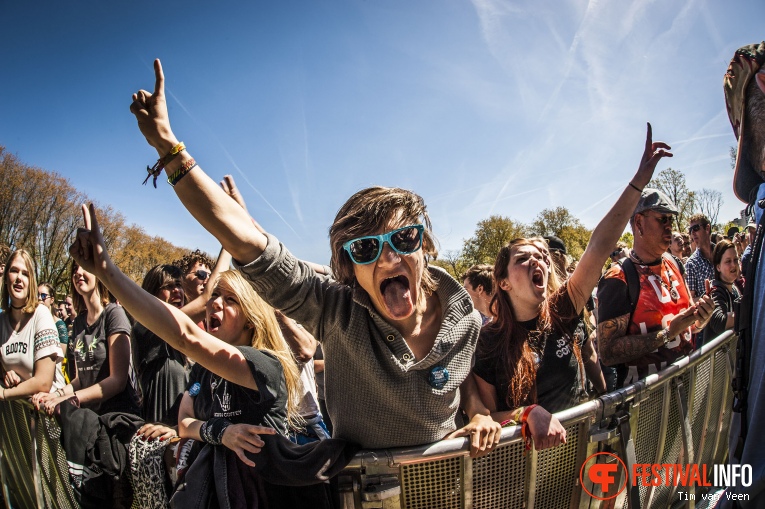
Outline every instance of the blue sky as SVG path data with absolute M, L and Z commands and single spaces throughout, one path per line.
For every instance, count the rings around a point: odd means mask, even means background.
M 653 124 L 655 138 L 671 143 L 675 158 L 659 165 L 684 171 L 691 189 L 714 188 L 723 192 L 722 220 L 736 217 L 742 206 L 733 196 L 728 151 L 735 142 L 723 103 L 722 77 L 736 47 L 764 40 L 765 1 L 503 1 L 492 0 L 220 2 L 4 2 L 0 3 L 2 68 L 0 84 L 0 143 L 27 163 L 58 172 L 98 202 L 112 205 L 132 222 L 179 245 L 217 252 L 216 241 L 191 218 L 165 182 L 157 190 L 140 184 L 157 155 L 143 139 L 128 108 L 133 91 L 153 88 L 152 59 L 163 61 L 173 130 L 212 178 L 233 174 L 255 218 L 300 257 L 325 263 L 329 261 L 327 232 L 337 210 L 352 193 L 370 185 L 399 186 L 415 190 L 425 198 L 442 251 L 459 249 L 479 221 L 495 213 L 528 223 L 544 208 L 566 206 L 589 227 L 594 227 L 635 171 L 642 150 L 646 120 Z

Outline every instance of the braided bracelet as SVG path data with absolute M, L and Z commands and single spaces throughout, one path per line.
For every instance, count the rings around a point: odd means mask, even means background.
M 197 165 L 194 159 L 190 157 L 190 159 L 183 163 L 179 169 L 169 176 L 167 180 L 170 185 L 174 187 L 177 183 Z
M 212 418 L 202 424 L 199 432 L 201 440 L 212 445 L 221 445 L 222 443 L 223 435 L 226 429 L 231 423 L 231 422 L 224 418 Z
M 163 169 L 183 151 L 186 149 L 184 142 L 180 142 L 174 146 L 168 154 L 158 159 L 156 163 L 151 167 L 146 166 L 148 174 L 142 185 L 145 185 L 149 178 L 153 176 L 153 184 L 155 188 L 157 187 L 156 182 L 158 177 Z

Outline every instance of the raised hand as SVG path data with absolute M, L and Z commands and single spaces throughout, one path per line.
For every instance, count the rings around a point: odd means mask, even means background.
M 231 175 L 225 175 L 223 180 L 220 183 L 220 185 L 225 192 L 233 199 L 245 210 L 247 210 L 246 204 Z
M 643 189 L 651 179 L 657 165 L 661 158 L 666 157 L 673 157 L 672 153 L 668 151 L 672 148 L 667 144 L 663 142 L 652 142 L 652 127 L 650 123 L 647 123 L 647 132 L 644 152 L 638 169 L 632 183 L 641 189 Z
M 149 144 L 155 148 L 161 157 L 166 154 L 177 144 L 177 140 L 173 134 L 170 125 L 165 95 L 163 70 L 159 59 L 155 59 L 154 63 L 155 77 L 155 85 L 153 94 L 142 89 L 132 95 L 132 101 L 130 109 L 137 119 L 139 128 Z
M 78 228 L 75 239 L 69 250 L 70 255 L 85 270 L 98 276 L 102 276 L 106 271 L 111 262 L 108 255 L 102 234 L 99 227 L 95 207 L 91 202 L 89 207 L 82 205 L 82 210 L 85 228 Z

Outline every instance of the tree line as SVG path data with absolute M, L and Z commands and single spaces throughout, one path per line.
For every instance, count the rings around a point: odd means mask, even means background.
M 69 292 L 70 266 L 68 248 L 73 239 L 73 235 L 82 220 L 80 205 L 94 200 L 76 189 L 68 179 L 57 173 L 27 165 L 0 144 L 0 242 L 13 249 L 23 248 L 29 251 L 36 263 L 36 277 L 39 282 L 48 282 L 56 288 L 58 299 Z M 148 269 L 160 263 L 167 263 L 180 258 L 191 250 L 176 246 L 161 237 L 148 235 L 143 228 L 134 224 L 127 224 L 123 215 L 108 205 L 99 204 L 99 219 L 107 246 L 114 261 L 126 275 L 140 284 Z
M 530 224 L 524 224 L 502 215 L 494 215 L 477 223 L 474 235 L 463 241 L 461 250 L 449 250 L 441 253 L 432 263 L 445 269 L 459 280 L 468 268 L 477 264 L 486 264 L 493 265 L 501 247 L 511 240 L 521 237 L 558 236 L 566 245 L 568 255 L 576 261 L 582 256 L 593 231 L 587 229 L 566 207 L 560 206 L 555 208 L 542 210 Z M 708 218 L 716 231 L 725 231 L 730 223 L 718 224 L 720 210 L 723 203 L 722 192 L 713 189 L 689 190 L 684 173 L 668 167 L 653 178 L 648 187 L 656 188 L 662 191 L 675 203 L 679 213 L 673 226 L 674 230 L 686 232 L 689 225 L 689 219 L 694 213 L 701 212 Z M 632 245 L 632 233 L 627 232 L 621 238 L 630 248 Z M 735 162 L 735 151 L 731 150 L 731 158 Z

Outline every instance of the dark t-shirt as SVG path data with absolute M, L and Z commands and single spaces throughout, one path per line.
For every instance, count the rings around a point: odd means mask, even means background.
M 280 361 L 268 352 L 249 347 L 238 347 L 248 362 L 252 375 L 258 387 L 258 391 L 237 385 L 219 377 L 197 363 L 191 370 L 188 391 L 194 400 L 193 406 L 195 417 L 201 420 L 207 420 L 213 417 L 223 417 L 235 424 L 241 423 L 274 427 L 282 435 L 287 436 L 286 412 L 287 398 L 286 382 Z
M 562 320 L 563 331 L 553 330 L 544 334 L 531 334 L 529 341 L 537 359 L 536 387 L 537 393 L 537 403 L 551 413 L 557 412 L 579 404 L 582 391 L 582 375 L 579 364 L 572 347 L 574 340 L 581 348 L 587 340 L 583 323 L 578 315 L 572 318 Z M 509 378 L 506 368 L 497 354 L 499 343 L 509 340 L 488 328 L 483 328 L 480 335 L 473 372 L 487 382 L 495 387 L 498 403 L 497 411 L 505 411 L 533 402 L 529 400 L 508 405 L 507 401 Z M 570 317 L 574 315 L 573 305 L 565 285 L 551 297 L 551 310 L 555 310 L 560 317 Z M 518 325 L 528 331 L 537 331 L 537 319 L 525 322 L 519 322 Z
M 133 363 L 141 389 L 142 397 L 142 416 L 146 421 L 163 423 L 172 426 L 176 425 L 181 398 L 188 385 L 189 374 L 186 368 L 186 356 L 172 347 L 141 324 L 136 322 L 132 328 L 131 337 L 131 346 L 133 357 Z
M 67 348 L 75 361 L 77 373 L 81 388 L 90 387 L 110 376 L 108 338 L 114 334 L 124 333 L 130 335 L 130 323 L 123 308 L 110 302 L 92 325 L 87 325 L 87 313 L 81 314 L 74 320 L 72 338 Z M 139 415 L 139 410 L 136 394 L 133 386 L 128 380 L 123 391 L 114 396 L 110 399 L 83 405 L 100 414 L 111 412 L 125 412 Z

